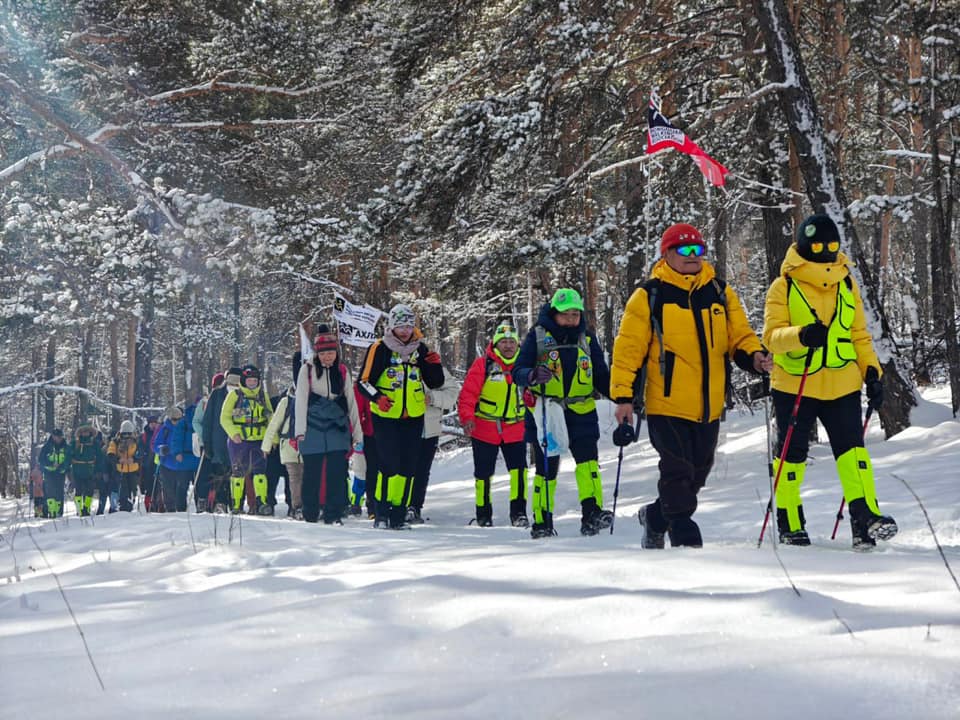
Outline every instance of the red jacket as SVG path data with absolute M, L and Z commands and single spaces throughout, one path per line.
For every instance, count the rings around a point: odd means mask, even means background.
M 505 364 L 494 351 L 492 345 L 488 344 L 484 355 L 476 359 L 467 372 L 458 400 L 458 413 L 461 425 L 472 421 L 476 425 L 471 435 L 473 439 L 491 444 L 523 442 L 524 424 L 522 416 L 516 423 L 500 423 L 500 430 L 497 422 L 475 416 L 476 409 L 480 395 L 487 378 L 487 363 L 492 362 L 498 364 L 503 373 L 504 381 L 513 388 L 512 370 L 513 364 Z
M 356 384 L 354 384 L 354 391 L 357 403 L 357 407 L 362 431 L 362 434 L 366 436 L 374 436 L 372 416 L 370 409 L 370 400 L 365 394 L 361 392 Z

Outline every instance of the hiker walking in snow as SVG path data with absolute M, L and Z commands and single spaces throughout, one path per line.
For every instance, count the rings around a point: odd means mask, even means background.
M 209 393 L 200 398 L 195 407 L 191 422 L 193 432 L 192 437 L 194 455 L 201 459 L 196 475 L 194 493 L 196 512 L 214 512 L 214 503 L 211 497 L 211 478 L 212 460 L 210 456 L 210 450 L 204 445 L 204 418 L 209 404 L 210 394 L 223 384 L 224 372 L 217 372 L 210 378 Z
M 555 292 L 550 302 L 542 306 L 537 322 L 524 339 L 512 372 L 512 381 L 522 388 L 528 388 L 536 399 L 536 406 L 527 413 L 525 421 L 525 438 L 534 445 L 536 468 L 533 484 L 533 524 L 530 536 L 538 538 L 554 535 L 553 520 L 556 483 L 564 442 L 558 439 L 566 432 L 569 449 L 576 463 L 575 476 L 581 508 L 581 535 L 596 535 L 601 529 L 610 527 L 613 520 L 612 512 L 603 508 L 603 497 L 598 458 L 599 423 L 595 399 L 598 394 L 606 396 L 609 390 L 609 371 L 599 342 L 593 331 L 587 329 L 582 298 L 575 289 L 561 288 Z
M 155 507 L 155 511 L 172 512 L 185 512 L 187 508 L 187 496 L 190 483 L 199 464 L 199 460 L 192 452 L 191 428 L 180 407 L 174 406 L 167 410 L 167 418 L 153 440 L 153 450 L 160 458 L 160 474 L 162 503 L 163 509 Z
M 864 447 L 861 422 L 861 386 L 865 383 L 869 406 L 877 410 L 884 400 L 880 364 L 868 331 L 860 291 L 851 273 L 847 256 L 840 251 L 840 235 L 836 224 L 827 215 L 813 215 L 802 222 L 781 266 L 781 276 L 775 279 L 768 291 L 765 308 L 764 341 L 774 354 L 775 367 L 771 379 L 772 395 L 782 447 L 802 376 L 807 375 L 793 433 L 781 471 L 778 457 L 773 468 L 780 474 L 775 496 L 780 541 L 788 544 L 809 545 L 800 495 L 808 450 L 810 430 L 818 418 L 827 432 L 850 515 L 854 549 L 868 549 L 896 534 L 897 526 L 893 518 L 880 514 L 873 471 L 868 453 Z
M 361 447 L 350 460 L 352 460 L 355 477 L 353 489 L 354 495 L 354 504 L 359 507 L 362 494 L 368 519 L 376 519 L 376 500 L 375 496 L 378 476 L 378 468 L 376 444 L 369 398 L 359 389 L 359 384 L 355 382 L 354 391 L 363 437 Z
M 614 345 L 611 373 L 611 394 L 616 404 L 616 422 L 633 424 L 635 382 L 639 376 L 645 378 L 642 396 L 650 440 L 660 457 L 657 500 L 640 508 L 638 518 L 644 527 L 643 548 L 663 549 L 665 533 L 673 546 L 702 547 L 701 531 L 692 517 L 697 508 L 697 496 L 713 466 L 721 414 L 724 409 L 729 358 L 747 372 L 759 374 L 772 369 L 771 359 L 750 326 L 736 293 L 723 281 L 717 278 L 713 267 L 703 259 L 706 249 L 701 233 L 691 225 L 682 223 L 669 226 L 661 237 L 661 257 L 652 269 L 651 279 L 631 294 Z
M 133 422 L 129 420 L 125 420 L 121 423 L 119 432 L 111 439 L 106 453 L 110 467 L 110 471 L 113 475 L 118 488 L 119 510 L 130 512 L 133 508 L 133 499 L 136 495 L 137 483 L 140 473 L 142 459 L 146 450 L 140 445 Z
M 231 367 L 226 372 L 221 383 L 212 390 L 204 409 L 202 424 L 202 439 L 205 461 L 209 460 L 208 490 L 206 508 L 208 512 L 226 512 L 232 505 L 230 498 L 230 479 L 231 464 L 228 446 L 230 441 L 220 421 L 220 417 L 224 401 L 229 393 L 238 389 L 241 383 L 241 367 Z
M 231 467 L 230 490 L 233 512 L 238 513 L 242 511 L 245 493 L 249 488 L 253 492 L 247 492 L 248 514 L 271 515 L 274 507 L 268 502 L 268 486 L 266 474 L 266 462 L 260 447 L 267 426 L 272 414 L 270 399 L 263 388 L 260 370 L 254 365 L 248 364 L 240 371 L 241 385 L 227 393 L 222 405 L 219 418 L 222 427 L 228 438 L 228 449 Z
M 416 317 L 412 309 L 404 304 L 397 304 L 389 311 L 384 336 L 368 348 L 359 378 L 359 389 L 369 398 L 377 447 L 378 469 L 376 527 L 404 528 L 406 524 L 406 517 L 423 429 L 426 404 L 425 388 L 436 389 L 444 384 L 444 374 L 439 354 L 429 349 L 415 325 Z
M 260 448 L 266 457 L 279 445 L 280 459 L 287 471 L 287 488 L 290 498 L 288 505 L 288 516 L 298 520 L 303 520 L 302 494 L 303 472 L 302 458 L 297 448 L 295 437 L 295 410 L 296 382 L 301 366 L 299 350 L 294 356 L 293 369 L 294 383 L 276 404 L 274 413 L 268 425 Z
M 526 410 L 518 385 L 514 383 L 512 373 L 519 347 L 519 335 L 512 323 L 505 322 L 498 325 L 483 355 L 475 360 L 467 372 L 457 405 L 459 418 L 464 432 L 471 440 L 475 485 L 476 523 L 483 528 L 493 525 L 493 510 L 490 497 L 490 487 L 498 456 L 501 452 L 510 478 L 510 496 L 509 514 L 511 525 L 524 528 L 529 526 L 526 509 L 527 484 L 526 477 L 526 448 L 524 440 L 524 421 Z
M 326 325 L 320 324 L 314 342 L 315 357 L 300 367 L 296 385 L 295 412 L 296 444 L 303 461 L 303 520 L 317 523 L 322 505 L 324 524 L 342 524 L 342 517 L 348 504 L 347 492 L 348 458 L 354 447 L 363 441 L 350 372 L 340 360 L 336 337 Z
M 439 439 L 442 429 L 442 419 L 445 413 L 451 411 L 456 405 L 460 388 L 450 374 L 444 371 L 444 383 L 436 389 L 424 388 L 426 403 L 422 436 L 420 442 L 406 517 L 406 522 L 412 524 L 422 524 L 424 520 L 422 515 L 430 474 L 439 444 Z
M 43 481 L 45 517 L 55 518 L 63 516 L 63 509 L 66 475 L 70 467 L 70 449 L 65 440 L 62 429 L 54 429 L 38 453 L 38 461 L 43 473 Z
M 158 487 L 159 483 L 158 477 L 159 471 L 159 458 L 153 450 L 153 440 L 160 428 L 159 417 L 152 415 L 147 417 L 146 423 L 140 437 L 140 443 L 144 450 L 145 455 L 141 464 L 140 489 L 144 504 L 144 508 L 147 512 L 151 511 L 155 493 L 159 497 Z
M 94 491 L 97 484 L 97 473 L 103 470 L 103 463 L 101 451 L 96 442 L 95 436 L 96 432 L 93 426 L 88 424 L 82 424 L 75 430 L 74 439 L 70 447 L 70 473 L 75 489 L 74 499 L 78 516 L 89 516 L 91 509 Z M 106 498 L 102 496 L 99 501 L 101 507 L 105 505 Z

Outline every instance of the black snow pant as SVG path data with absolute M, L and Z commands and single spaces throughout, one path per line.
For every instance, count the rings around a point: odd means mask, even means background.
M 409 505 L 421 511 L 424 503 L 431 470 L 438 446 L 439 436 L 430 438 L 421 438 L 414 477 L 411 499 Z
M 689 518 L 695 513 L 697 506 L 697 494 L 704 485 L 714 462 L 715 452 L 718 440 L 719 420 L 708 423 L 701 423 L 669 416 L 650 415 L 647 419 L 650 441 L 660 456 L 659 467 L 658 498 L 663 515 L 668 521 L 674 518 Z
M 377 445 L 378 467 L 377 500 L 377 522 L 385 522 L 392 527 L 401 527 L 405 524 L 406 508 L 409 503 L 412 492 L 412 480 L 416 469 L 423 427 L 423 418 L 386 419 L 374 414 L 373 421 Z

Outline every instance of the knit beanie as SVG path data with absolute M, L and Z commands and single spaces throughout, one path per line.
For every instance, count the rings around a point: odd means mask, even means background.
M 662 235 L 660 249 L 661 256 L 665 256 L 669 249 L 685 245 L 705 245 L 701 233 L 694 226 L 684 223 L 677 223 L 667 228 Z

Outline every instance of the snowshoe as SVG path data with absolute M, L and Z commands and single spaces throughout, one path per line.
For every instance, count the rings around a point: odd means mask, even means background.
M 801 505 L 798 509 L 799 518 L 801 526 L 798 530 L 789 530 L 789 521 L 787 509 L 781 508 L 777 508 L 777 527 L 779 540 L 781 544 L 798 546 L 810 546 L 810 540 L 804 526 L 805 522 L 804 512 Z
M 411 506 L 407 508 L 405 520 L 406 524 L 424 524 L 424 520 L 421 515 L 421 510 Z
M 534 523 L 531 529 L 530 534 L 532 539 L 538 539 L 552 537 L 557 535 L 556 531 L 551 527 L 550 527 L 545 524 L 540 524 Z
M 526 515 L 516 515 L 511 518 L 511 526 L 521 528 L 529 528 L 529 521 Z

